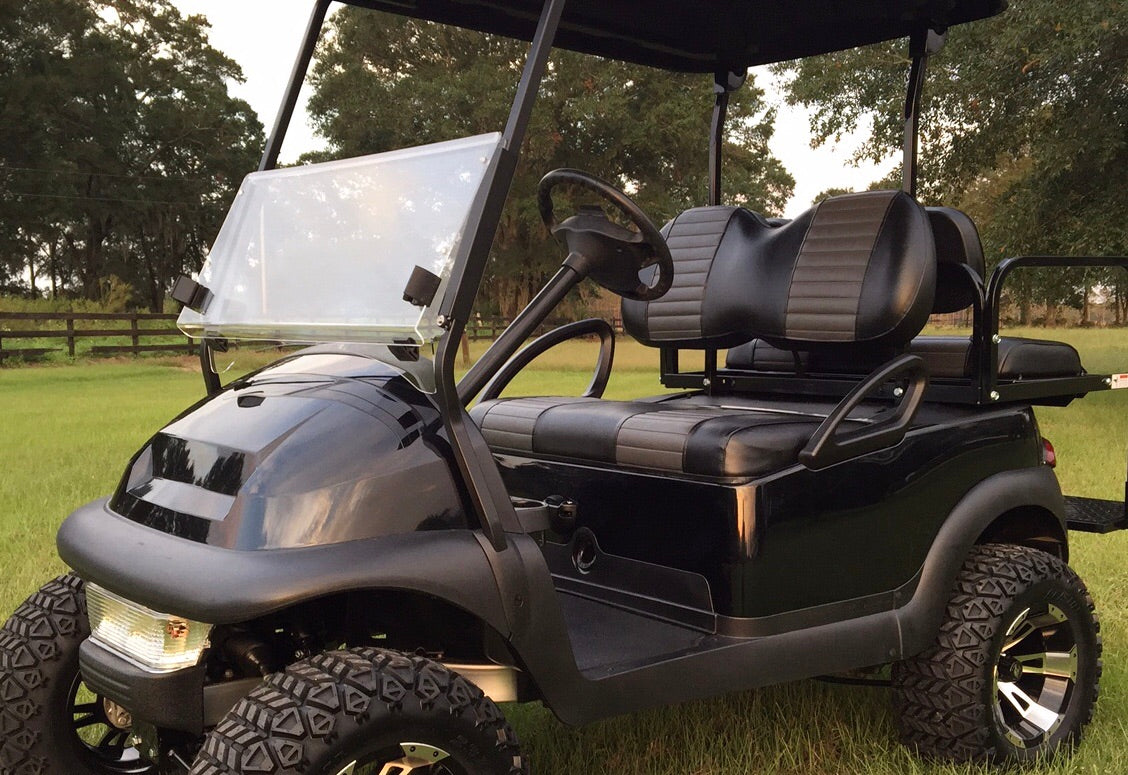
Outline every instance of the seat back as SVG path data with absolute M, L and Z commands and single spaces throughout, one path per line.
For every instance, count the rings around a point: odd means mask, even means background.
M 970 307 L 975 301 L 974 281 L 967 271 L 972 269 L 976 278 L 983 279 L 985 274 L 985 262 L 981 241 L 976 227 L 970 217 L 956 209 L 944 207 L 930 207 L 926 209 L 936 244 L 937 266 L 936 294 L 933 309 L 934 315 L 957 312 Z
M 695 208 L 678 216 L 667 228 L 667 237 L 675 263 L 674 283 L 665 296 L 650 302 L 623 300 L 623 320 L 627 332 L 646 344 L 691 348 L 730 347 L 757 337 L 793 351 L 859 345 L 885 349 L 902 348 L 923 326 L 933 306 L 936 277 L 936 255 L 929 219 L 922 207 L 902 192 L 883 191 L 844 195 L 823 202 L 792 221 L 778 226 L 742 208 L 720 207 Z

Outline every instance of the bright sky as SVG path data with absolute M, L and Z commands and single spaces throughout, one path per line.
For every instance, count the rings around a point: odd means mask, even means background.
M 234 85 L 233 92 L 248 102 L 257 111 L 268 132 L 271 127 L 313 4 L 312 0 L 173 0 L 184 13 L 206 15 L 212 26 L 210 38 L 213 45 L 226 53 L 242 66 L 247 82 Z M 808 119 L 806 113 L 781 104 L 771 149 L 797 180 L 795 193 L 785 212 L 785 216 L 795 216 L 807 208 L 818 193 L 832 187 L 861 189 L 893 167 L 892 160 L 878 167 L 853 168 L 847 161 L 855 145 L 848 140 L 838 148 L 826 146 L 811 150 Z M 295 115 L 282 151 L 283 161 L 291 161 L 308 149 L 320 147 L 321 143 L 305 120 L 304 114 Z M 769 88 L 772 78 L 766 71 L 757 70 L 757 81 L 762 87 Z

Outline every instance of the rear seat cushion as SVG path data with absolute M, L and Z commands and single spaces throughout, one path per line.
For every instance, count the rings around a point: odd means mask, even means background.
M 1062 342 L 1020 338 L 1004 337 L 999 344 L 999 377 L 1010 379 L 1026 379 L 1077 376 L 1085 373 L 1078 353 L 1074 347 Z
M 722 478 L 748 477 L 769 473 L 796 463 L 800 452 L 822 420 L 818 419 L 758 411 L 657 401 L 616 402 L 591 399 L 517 398 L 488 401 L 472 408 L 470 415 L 479 425 L 487 442 L 495 452 L 523 453 L 568 460 L 619 465 L 645 470 L 671 472 Z
M 1078 376 L 1085 373 L 1077 350 L 1067 343 L 1005 336 L 998 345 L 999 377 L 1003 379 L 1028 379 Z M 911 341 L 909 352 L 922 358 L 931 376 L 938 378 L 968 378 L 973 374 L 974 362 L 971 340 L 965 337 L 920 336 Z M 726 367 L 730 369 L 796 373 L 795 354 L 772 346 L 760 340 L 754 340 L 727 351 Z M 797 353 L 802 370 L 813 373 L 865 375 L 881 364 L 876 358 L 844 357 L 842 353 L 818 351 L 810 353 Z

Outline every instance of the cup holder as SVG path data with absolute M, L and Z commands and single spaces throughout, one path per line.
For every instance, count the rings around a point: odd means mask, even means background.
M 581 529 L 574 538 L 572 546 L 572 562 L 577 571 L 583 574 L 589 573 L 597 560 L 599 551 L 595 536 L 590 530 Z

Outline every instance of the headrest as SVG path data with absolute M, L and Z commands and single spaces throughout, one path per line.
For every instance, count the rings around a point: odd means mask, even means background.
M 971 306 L 975 300 L 975 293 L 965 267 L 972 269 L 981 280 L 985 273 L 985 262 L 981 241 L 975 225 L 966 214 L 956 209 L 944 207 L 928 207 L 927 211 L 935 240 L 938 264 L 936 295 L 932 313 L 939 314 L 957 312 Z
M 623 322 L 628 333 L 646 344 L 692 348 L 729 347 L 757 337 L 788 349 L 811 349 L 848 343 L 862 343 L 876 347 L 901 347 L 921 330 L 933 305 L 937 261 L 927 214 L 915 201 L 901 192 L 854 193 L 826 200 L 789 223 L 775 225 L 744 209 L 721 207 L 698 208 L 684 212 L 669 225 L 668 240 L 675 263 L 674 283 L 667 295 L 650 302 L 623 301 Z

